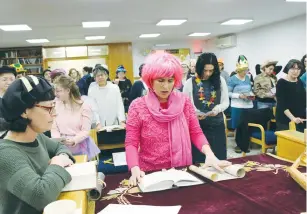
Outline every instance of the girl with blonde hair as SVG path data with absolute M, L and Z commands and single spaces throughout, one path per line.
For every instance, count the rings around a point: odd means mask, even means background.
M 51 132 L 51 136 L 54 138 L 63 138 L 63 143 L 68 146 L 68 147 L 74 155 L 79 155 L 83 154 L 87 155 L 89 160 L 90 160 L 100 153 L 100 151 L 93 141 L 89 136 L 90 128 L 91 130 L 93 112 L 90 105 L 86 102 L 83 102 L 78 88 L 76 84 L 72 78 L 65 76 L 60 76 L 54 80 L 55 92 L 57 98 L 56 102 L 55 107 L 57 113 L 53 125 Z

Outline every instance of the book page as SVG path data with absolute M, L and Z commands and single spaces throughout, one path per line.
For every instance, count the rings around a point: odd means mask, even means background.
M 100 212 L 97 214 L 120 214 L 124 213 L 143 214 L 169 214 L 178 214 L 181 208 L 181 206 L 157 206 L 137 205 L 126 205 L 114 204 L 110 204 Z
M 96 161 L 91 161 L 93 162 L 89 162 L 77 164 L 65 168 L 72 178 L 71 182 L 66 185 L 63 189 L 62 192 L 69 191 L 92 189 L 96 187 L 97 180 L 97 176 Z
M 188 186 L 203 184 L 204 182 L 196 177 L 185 171 L 179 170 L 171 169 L 165 172 L 168 173 L 171 178 L 172 176 L 175 185 L 179 187 Z
M 124 152 L 120 152 L 116 153 L 112 153 L 114 166 L 123 166 L 127 165 L 126 157 L 126 153 Z
M 119 125 L 110 125 L 112 126 L 107 126 L 101 127 L 103 128 L 98 131 L 98 132 L 102 131 L 111 132 L 117 130 L 123 130 L 124 129 L 123 126 Z
M 164 171 L 158 171 L 160 172 L 155 172 L 144 176 L 139 184 L 139 188 L 140 188 L 142 192 L 148 192 L 159 191 L 169 189 L 171 189 L 174 183 L 172 176 Z

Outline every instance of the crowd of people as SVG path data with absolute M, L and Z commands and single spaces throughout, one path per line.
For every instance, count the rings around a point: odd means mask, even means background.
M 63 168 L 74 163 L 73 155 L 86 154 L 90 160 L 101 152 L 89 135 L 91 129 L 95 128 L 99 130 L 106 126 L 119 125 L 126 129 L 125 147 L 128 167 L 131 172 L 130 185 L 136 185 L 146 172 L 166 168 L 186 166 L 196 162 L 205 162 L 205 167 L 212 166 L 220 170 L 231 163 L 227 161 L 227 153 L 224 114 L 231 116 L 231 128 L 236 129 L 243 109 L 259 109 L 276 107 L 277 130 L 289 129 L 289 121 L 297 123 L 297 130 L 302 131 L 306 126 L 306 56 L 301 60 L 291 59 L 285 67 L 281 79 L 276 76 L 281 71 L 277 61 L 266 61 L 260 66 L 256 65 L 258 76 L 253 77 L 246 56 L 240 55 L 236 64 L 236 70 L 230 74 L 224 70 L 224 62 L 212 53 L 203 53 L 199 57 L 188 62 L 181 62 L 173 55 L 166 53 L 157 53 L 149 56 L 139 69 L 140 79 L 133 84 L 126 77 L 126 69 L 121 64 L 117 67 L 115 80 L 110 80 L 108 66 L 97 64 L 94 68 L 84 67 L 82 73 L 73 68 L 67 73 L 64 69 L 45 70 L 41 77 L 30 75 L 17 75 L 17 69 L 11 66 L 0 67 L 0 129 L 1 133 L 0 154 L 0 198 L 5 204 L 0 202 L 0 213 L 24 210 L 19 213 L 41 213 L 44 206 L 56 199 L 62 189 L 72 178 Z

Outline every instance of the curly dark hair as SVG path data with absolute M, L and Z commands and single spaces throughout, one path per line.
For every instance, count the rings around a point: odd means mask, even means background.
M 214 71 L 212 75 L 209 79 L 210 83 L 214 86 L 215 90 L 219 90 L 221 85 L 220 78 L 220 72 L 216 55 L 213 53 L 202 53 L 198 58 L 196 65 L 196 72 L 198 76 L 199 77 L 201 78 L 203 76 L 204 70 L 205 65 L 210 64 L 214 66 Z

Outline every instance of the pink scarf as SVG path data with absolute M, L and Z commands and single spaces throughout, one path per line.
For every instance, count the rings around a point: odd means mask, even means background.
M 168 109 L 161 109 L 159 100 L 155 94 L 150 90 L 148 94 L 145 97 L 145 101 L 148 108 L 154 119 L 159 122 L 163 123 L 167 122 L 168 126 L 170 146 L 171 166 L 176 167 L 191 165 L 192 163 L 192 157 L 190 135 L 188 125 L 183 111 L 184 109 L 185 101 L 181 93 L 176 92 L 172 92 L 169 97 L 168 102 Z

